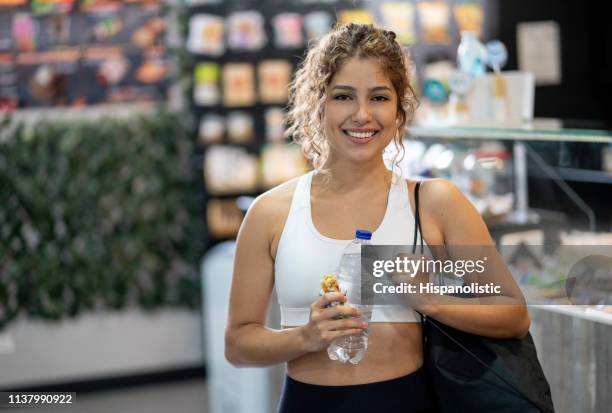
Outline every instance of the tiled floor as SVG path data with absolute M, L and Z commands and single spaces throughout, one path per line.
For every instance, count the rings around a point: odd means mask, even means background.
M 9 413 L 58 413 L 62 412 L 71 413 L 112 413 L 116 412 L 135 413 L 207 413 L 207 390 L 206 381 L 202 379 L 193 380 L 143 386 L 117 390 L 80 394 L 76 394 L 76 403 L 69 407 L 63 407 L 24 409 L 11 408 Z

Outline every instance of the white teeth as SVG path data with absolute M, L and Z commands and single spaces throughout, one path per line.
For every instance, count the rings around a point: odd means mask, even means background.
M 359 133 L 348 131 L 346 131 L 349 136 L 356 138 L 368 138 L 374 135 L 376 133 L 374 132 Z

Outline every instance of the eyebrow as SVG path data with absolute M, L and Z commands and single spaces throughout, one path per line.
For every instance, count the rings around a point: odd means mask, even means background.
M 388 91 L 392 91 L 391 87 L 385 86 L 378 86 L 370 88 L 369 89 L 370 92 L 375 91 L 379 91 L 383 90 Z M 346 85 L 337 85 L 332 88 L 334 89 L 341 89 L 354 91 L 357 89 L 353 87 Z

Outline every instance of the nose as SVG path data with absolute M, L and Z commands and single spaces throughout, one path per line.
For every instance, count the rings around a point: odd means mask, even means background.
M 357 107 L 356 105 L 355 111 L 352 116 L 352 120 L 356 123 L 361 124 L 365 124 L 369 122 L 372 118 L 371 111 L 368 102 L 357 102 Z

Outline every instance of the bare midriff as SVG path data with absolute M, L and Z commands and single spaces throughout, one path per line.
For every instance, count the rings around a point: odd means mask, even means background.
M 422 365 L 422 339 L 420 323 L 370 323 L 368 330 L 368 348 L 364 357 L 358 365 L 346 364 L 330 360 L 326 350 L 306 354 L 287 363 L 287 372 L 290 377 L 301 382 L 322 385 L 347 385 L 371 383 L 397 378 L 412 373 Z

